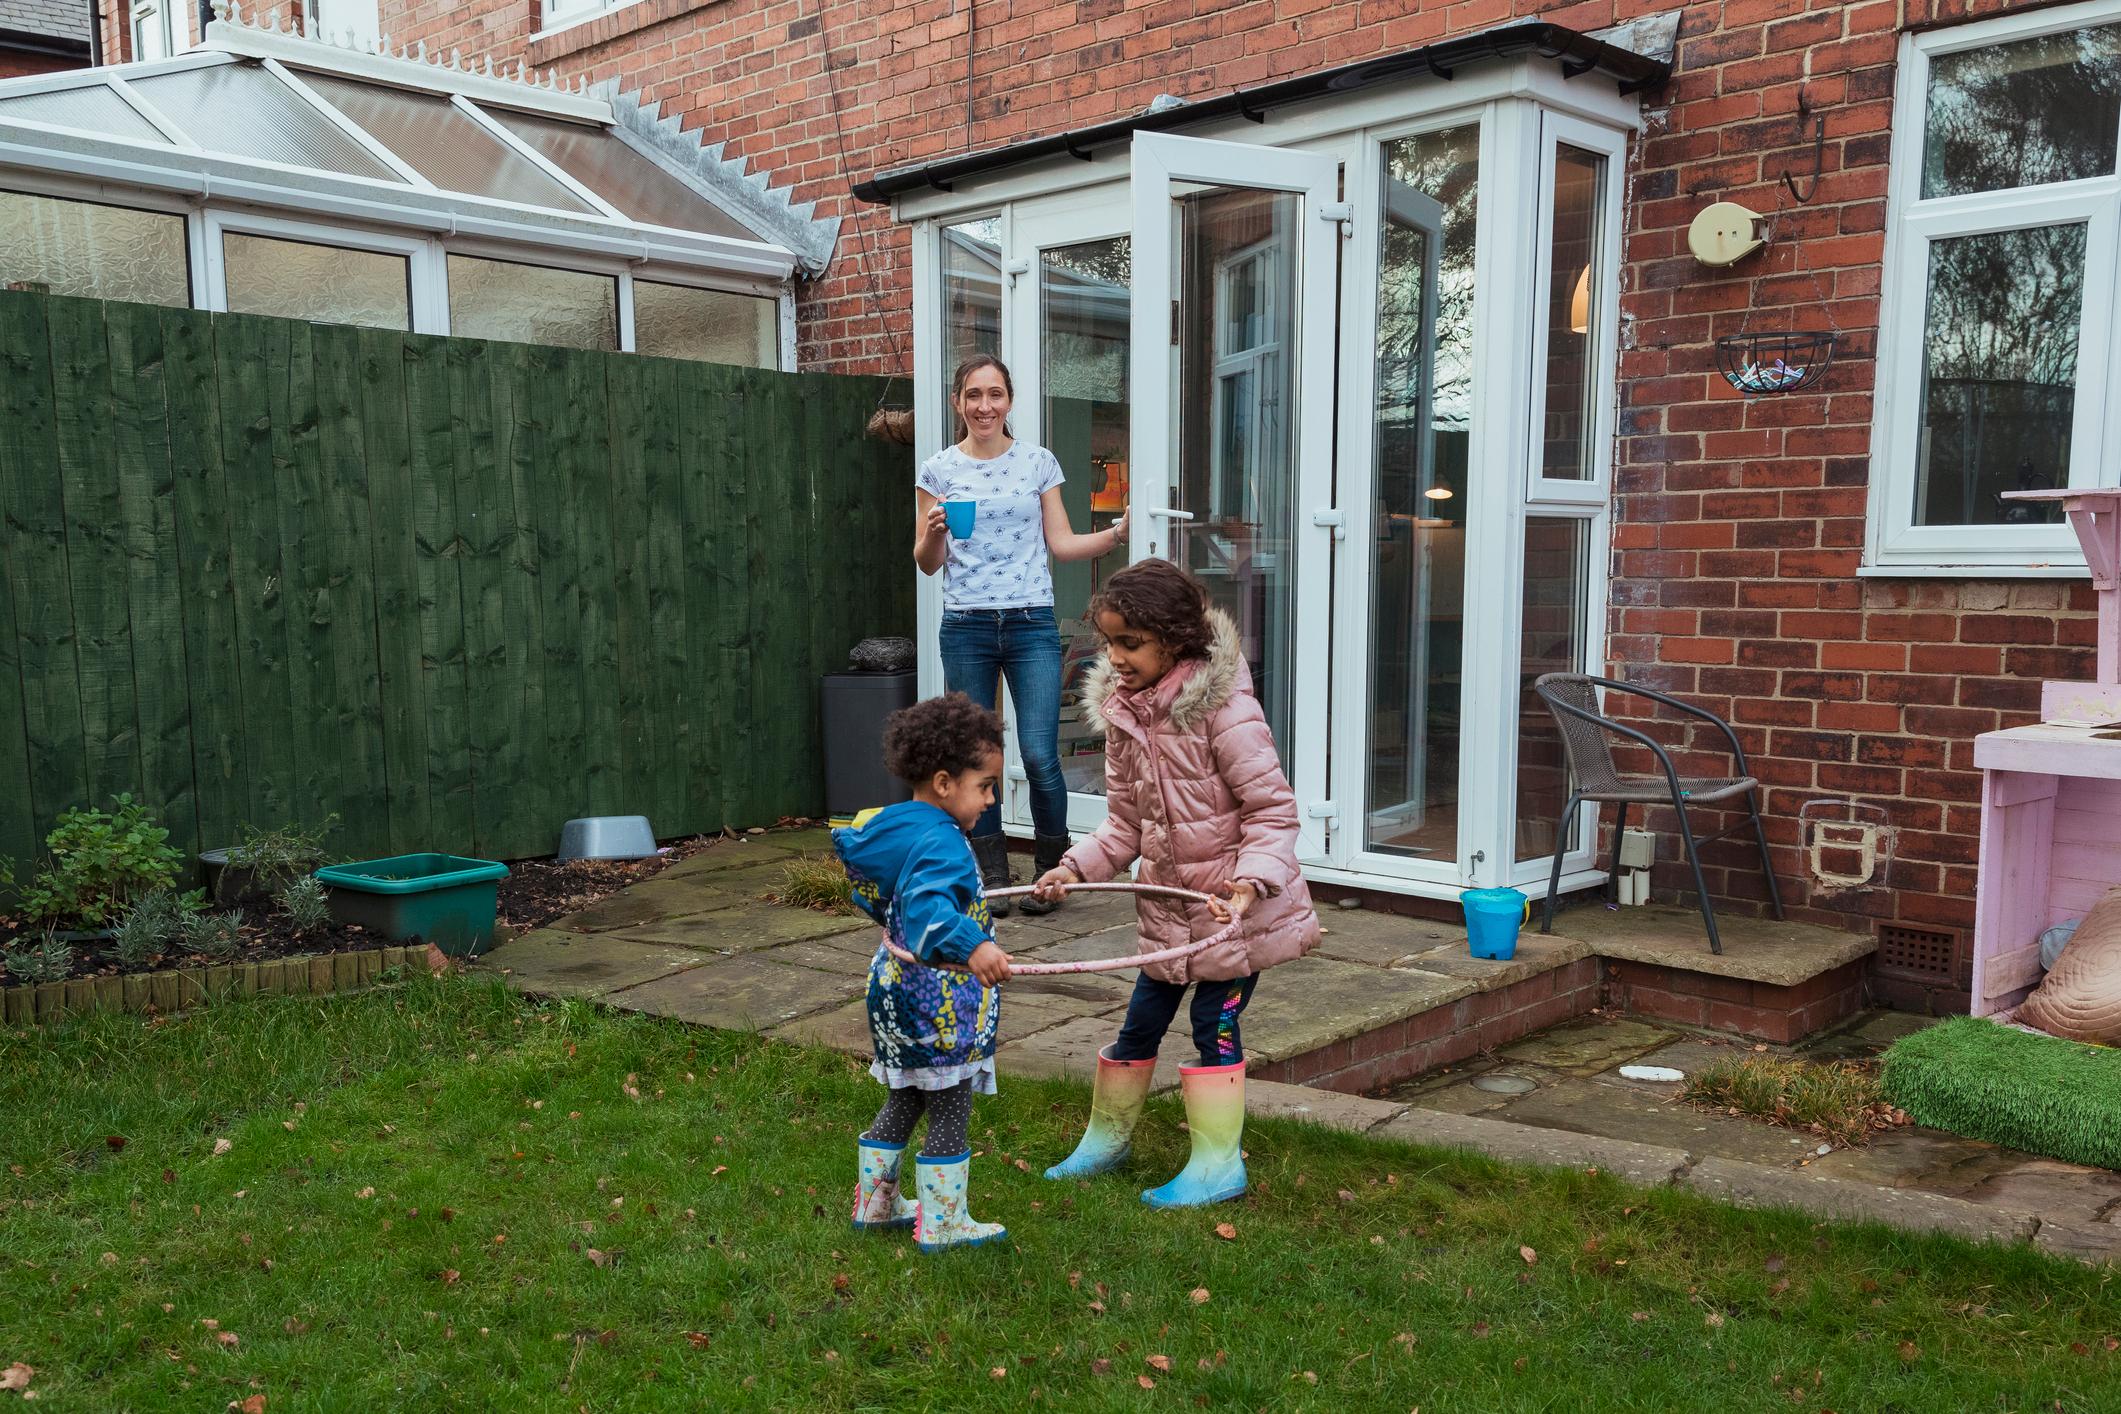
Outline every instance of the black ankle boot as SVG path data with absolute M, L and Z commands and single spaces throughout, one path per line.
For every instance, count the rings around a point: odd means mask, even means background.
M 1064 834 L 1057 836 L 1038 835 L 1035 839 L 1035 864 L 1034 881 L 1060 865 L 1071 843 L 1070 837 Z M 1021 911 L 1027 916 L 1039 916 L 1051 913 L 1061 906 L 1061 900 L 1042 900 L 1034 896 L 1026 896 L 1021 903 Z
M 980 871 L 983 887 L 990 891 L 1011 886 L 1013 882 L 1009 869 L 1007 839 L 1001 834 L 972 838 L 971 843 Z M 990 898 L 988 902 L 990 916 L 997 919 L 1009 917 L 1014 900 Z

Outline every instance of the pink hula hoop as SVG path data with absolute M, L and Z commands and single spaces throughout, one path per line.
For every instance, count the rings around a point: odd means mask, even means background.
M 1192 943 L 1118 958 L 1048 963 L 1011 963 L 1010 976 L 1035 976 L 1101 972 L 1137 967 L 1147 963 L 1172 961 L 1192 956 L 1233 936 L 1242 920 L 1234 920 L 1208 937 Z M 1177 899 L 1198 903 L 1215 901 L 1210 894 L 1166 886 L 1122 882 L 1069 885 L 1068 893 L 1111 892 Z M 885 946 L 901 962 L 949 971 L 966 972 L 963 966 L 926 964 L 887 938 Z M 1034 886 L 1014 886 L 987 891 L 988 898 L 1010 898 L 1032 894 Z

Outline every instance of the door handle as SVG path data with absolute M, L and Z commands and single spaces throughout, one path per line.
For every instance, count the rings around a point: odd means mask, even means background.
M 1195 519 L 1193 512 L 1172 508 L 1148 508 L 1147 512 L 1150 516 L 1180 522 L 1189 522 Z

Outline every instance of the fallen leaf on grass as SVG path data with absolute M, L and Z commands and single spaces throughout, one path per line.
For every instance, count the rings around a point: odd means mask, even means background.
M 593 1248 L 587 1248 L 584 1253 L 585 1257 L 598 1267 L 603 1268 L 610 1266 L 613 1259 L 612 1254 Z
M 106 1136 L 105 1141 L 108 1148 L 114 1152 L 123 1150 L 129 1141 L 125 1136 L 113 1134 Z
M 267 1407 L 267 1398 L 262 1394 L 255 1394 L 239 1402 L 230 1401 L 226 1408 L 235 1411 L 239 1414 L 264 1414 Z
M 990 1371 L 990 1377 L 996 1380 L 1000 1380 L 1005 1378 L 1008 1372 L 1006 1367 L 1000 1366 L 995 1366 Z
M 216 1334 L 216 1339 L 225 1348 L 233 1349 L 240 1343 L 240 1339 L 234 1332 L 222 1331 Z
M 1768 1258 L 1764 1265 L 1765 1270 L 1770 1274 L 1782 1272 L 1785 1265 L 1785 1259 L 1779 1255 L 1773 1255 Z
M 1096 1375 L 1102 1375 L 1110 1373 L 1112 1366 L 1111 1359 L 1099 1358 L 1091 1361 L 1091 1372 Z
M 15 1361 L 0 1373 L 0 1391 L 12 1391 L 26 1389 L 35 1372 L 34 1367 Z
M 1410 1349 L 1417 1343 L 1417 1337 L 1411 1332 L 1400 1332 L 1393 1338 L 1395 1343 Z
M 1088 1308 L 1093 1314 L 1103 1315 L 1107 1309 L 1104 1302 L 1098 1300 L 1094 1300 L 1089 1303 Z
M 283 1331 L 288 1334 L 300 1336 L 307 1333 L 309 1329 L 308 1323 L 289 1316 L 283 1323 Z
M 1645 1322 L 1651 1319 L 1651 1313 L 1644 1311 L 1636 1311 L 1631 1314 L 1631 1321 L 1638 1323 Z
M 1137 1378 L 1137 1383 L 1139 1387 L 1145 1390 L 1155 1389 L 1156 1383 L 1153 1379 L 1146 1375 L 1139 1375 Z
M 709 1348 L 712 1339 L 705 1333 L 696 1331 L 684 1332 L 685 1339 L 691 1344 L 694 1349 L 703 1350 Z
M 1224 1240 L 1235 1240 L 1238 1232 L 1232 1223 L 1224 1222 L 1216 1225 L 1215 1232 L 1218 1237 Z
M 1190 1294 L 1190 1299 L 1195 1305 L 1204 1304 L 1210 1300 L 1211 1294 L 1207 1288 L 1194 1288 Z
M 1899 1358 L 1904 1362 L 1912 1363 L 1920 1358 L 1921 1350 L 1911 1341 L 1903 1341 L 1898 1348 Z
M 1538 1260 L 1536 1250 L 1529 1246 L 1521 1245 L 1519 1249 L 1519 1254 L 1523 1261 L 1528 1265 L 1536 1264 Z
M 460 1272 L 455 1269 L 445 1269 L 440 1274 L 440 1279 L 444 1285 L 456 1285 L 460 1279 Z
M 716 1165 L 711 1172 L 710 1176 L 716 1176 L 727 1171 L 727 1165 Z
M 365 1186 L 355 1194 L 357 1199 L 365 1200 L 373 1198 L 375 1194 L 375 1189 L 371 1186 Z
M 225 1138 L 215 1140 L 212 1151 L 215 1156 L 226 1155 L 232 1148 L 232 1141 Z
M 641 1099 L 641 1093 L 636 1083 L 637 1075 L 633 1073 L 629 1073 L 622 1084 L 622 1092 L 631 1098 L 637 1100 Z
M 1170 1372 L 1173 1363 L 1169 1356 L 1160 1353 L 1146 1357 L 1145 1363 L 1159 1372 Z
M 1710 1312 L 1705 1316 L 1704 1325 L 1711 1328 L 1721 1328 L 1725 1323 L 1725 1318 L 1721 1313 Z

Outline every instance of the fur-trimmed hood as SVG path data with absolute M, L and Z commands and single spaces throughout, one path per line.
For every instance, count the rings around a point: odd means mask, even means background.
M 1188 660 L 1171 671 L 1186 673 L 1170 705 L 1170 717 L 1174 726 L 1190 732 L 1207 722 L 1241 686 L 1249 686 L 1249 671 L 1244 659 L 1236 625 L 1224 611 L 1211 607 L 1205 615 L 1210 629 L 1210 651 L 1204 660 Z M 1122 688 L 1108 653 L 1101 656 L 1086 673 L 1082 696 L 1084 719 L 1099 736 L 1110 734 L 1108 704 Z

